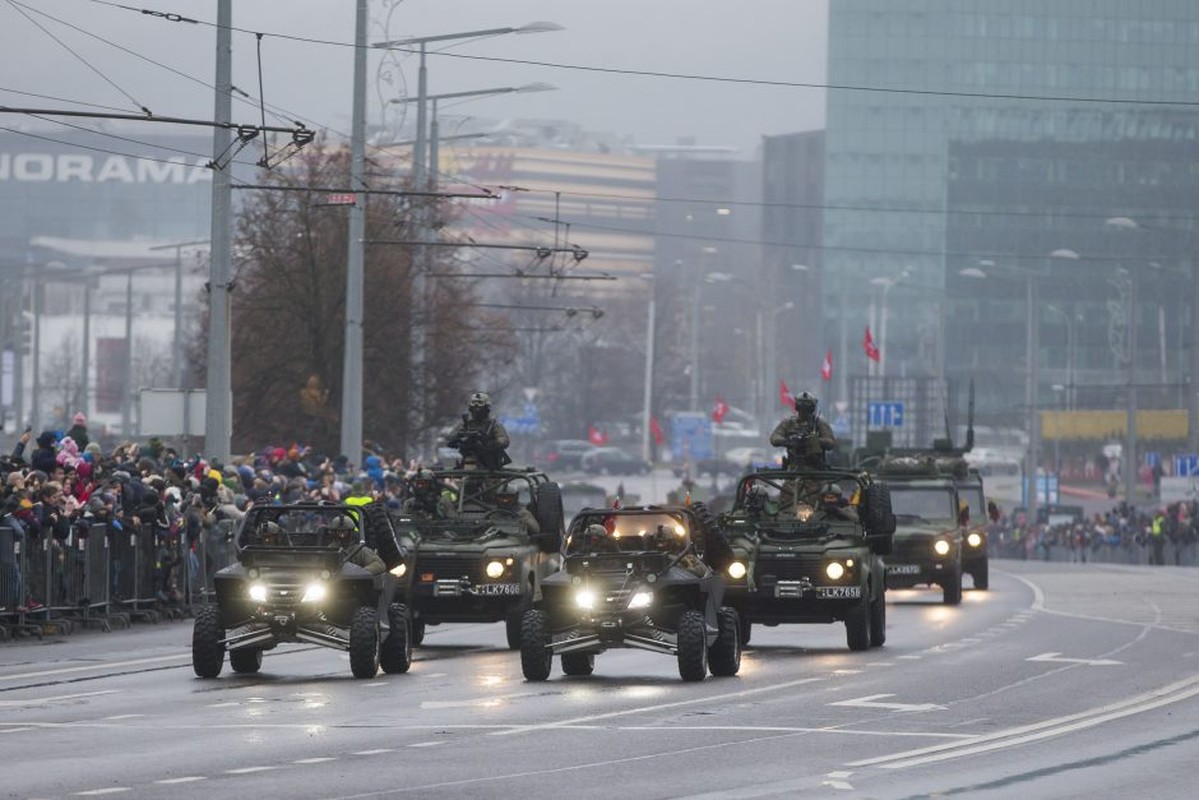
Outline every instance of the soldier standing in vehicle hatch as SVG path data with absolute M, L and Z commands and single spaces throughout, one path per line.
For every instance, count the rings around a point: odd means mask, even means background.
M 497 470 L 512 462 L 506 451 L 511 441 L 503 425 L 490 414 L 490 396 L 483 392 L 476 392 L 471 395 L 468 405 L 468 410 L 447 441 L 448 446 L 459 450 L 464 462 L 475 461 L 482 469 Z
M 836 439 L 829 424 L 816 415 L 817 399 L 811 392 L 803 391 L 794 398 L 795 414 L 782 420 L 772 433 L 769 439 L 771 446 L 787 448 L 787 466 L 793 469 L 798 468 L 827 469 L 826 452 L 836 447 Z

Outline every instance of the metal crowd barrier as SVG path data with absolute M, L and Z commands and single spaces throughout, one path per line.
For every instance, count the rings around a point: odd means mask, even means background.
M 236 545 L 233 539 L 235 523 L 230 520 L 223 520 L 196 532 L 193 539 L 185 544 L 183 555 L 187 580 L 186 602 L 189 607 L 207 604 L 215 601 L 214 577 L 217 572 L 237 561 Z
M 27 549 L 24 545 L 24 535 L 9 527 L 0 527 L 0 638 L 7 639 L 19 634 L 42 636 L 42 626 L 28 620 L 27 598 L 24 576 L 28 574 L 27 559 Z

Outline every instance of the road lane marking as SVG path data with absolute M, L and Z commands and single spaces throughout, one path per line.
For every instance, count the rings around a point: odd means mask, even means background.
M 904 768 L 1014 746 L 1079 730 L 1188 699 L 1199 694 L 1199 674 L 1164 687 L 1096 708 L 976 737 L 961 742 L 932 745 L 923 748 L 847 763 L 851 767 L 877 766 L 890 769 Z
M 293 764 L 304 765 L 322 763 L 336 760 L 336 757 L 312 757 L 292 761 Z
M 254 766 L 224 770 L 225 774 L 235 775 L 239 775 L 255 773 L 274 770 L 278 769 L 279 767 L 275 765 L 264 765 L 262 766 Z
M 2 730 L 0 730 L 0 734 L 4 734 L 24 732 L 28 731 L 35 730 L 35 728 L 26 726 L 27 727 L 18 727 Z
M 75 795 L 80 796 L 98 796 L 132 791 L 131 787 L 112 787 L 108 788 L 76 792 Z
M 172 661 L 183 661 L 190 660 L 190 654 L 163 656 L 117 662 L 100 662 L 83 666 L 62 668 L 25 673 L 0 675 L 0 681 L 6 681 L 30 678 L 43 678 L 94 670 L 99 669 L 112 669 L 122 667 L 134 666 Z
M 832 787 L 830 788 L 841 790 L 853 790 L 853 786 L 846 779 L 853 774 L 851 771 L 836 771 L 828 773 L 829 780 L 822 781 L 822 785 Z
M 143 717 L 145 715 L 139 714 L 123 714 L 119 715 L 114 715 L 102 718 L 103 721 L 116 721 Z
M 885 709 L 897 712 L 918 712 L 934 710 L 946 710 L 947 707 L 931 703 L 911 704 L 888 702 L 877 702 L 882 698 L 894 697 L 894 694 L 878 694 L 865 697 L 830 703 L 827 705 L 860 708 Z
M 509 700 L 542 696 L 543 692 L 523 692 L 505 695 L 494 695 L 465 700 L 433 701 L 423 701 L 419 707 L 423 710 L 483 707 L 490 707 L 502 704 Z
M 1091 659 L 1062 657 L 1061 652 L 1049 652 L 1024 659 L 1030 662 L 1047 662 L 1062 663 L 1083 664 L 1093 666 L 1122 665 L 1124 662 L 1108 659 Z
M 73 700 L 83 698 L 115 694 L 123 690 L 103 690 L 91 692 L 62 695 L 40 698 L 34 698 L 23 700 L 12 700 L 0 701 L 0 707 L 20 707 L 34 705 L 39 705 L 45 703 Z
M 189 783 L 206 780 L 208 778 L 204 776 L 186 776 L 178 778 L 155 780 L 154 784 L 171 785 Z
M 895 731 L 861 730 L 836 726 L 819 727 L 783 726 L 681 726 L 677 725 L 641 726 L 575 725 L 563 727 L 568 730 L 641 731 L 684 731 L 707 732 L 774 732 L 851 734 L 857 736 L 908 737 L 956 739 L 977 739 L 977 734 L 940 733 L 917 731 Z
M 924 657 L 920 655 L 911 654 L 906 655 L 901 655 L 896 658 L 906 660 L 919 660 Z
M 523 726 L 515 726 L 509 730 L 495 732 L 489 735 L 501 736 L 552 729 L 568 725 L 593 722 L 598 720 L 643 713 L 648 713 L 700 703 L 712 703 L 770 692 L 780 691 L 823 680 L 822 678 L 813 677 L 728 693 L 691 698 L 684 700 L 638 707 L 617 711 L 579 717 L 554 722 L 540 723 Z
M 375 749 L 351 752 L 352 755 L 361 756 L 366 756 L 382 754 L 394 752 L 394 748 L 383 748 L 381 749 Z
M 438 741 L 434 741 L 415 743 L 408 745 L 408 747 L 417 748 L 421 748 L 432 747 L 444 744 L 446 740 L 442 740 Z

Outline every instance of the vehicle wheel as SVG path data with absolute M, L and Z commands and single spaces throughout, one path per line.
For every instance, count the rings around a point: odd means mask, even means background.
M 521 647 L 522 627 L 525 613 L 532 609 L 532 598 L 531 594 L 524 598 L 515 606 L 509 609 L 505 616 L 506 636 L 509 649 L 518 651 Z
M 959 605 L 962 598 L 962 574 L 960 568 L 950 574 L 946 575 L 942 584 L 943 594 L 943 603 L 947 605 Z
M 746 618 L 744 614 L 739 613 L 738 626 L 739 624 L 739 639 L 741 647 L 743 648 L 749 645 L 751 639 L 752 629 L 752 623 Z
M 879 597 L 870 604 L 869 621 L 869 643 L 871 647 L 881 647 L 886 642 L 886 603 L 884 590 L 879 593 Z
M 522 618 L 520 647 L 522 672 L 527 681 L 538 682 L 548 680 L 552 667 L 552 654 L 548 647 L 550 643 L 549 621 L 546 612 L 539 610 L 528 610 Z
M 380 666 L 385 674 L 397 674 L 406 673 L 410 668 L 412 657 L 412 638 L 410 634 L 410 620 L 406 606 L 399 604 L 393 604 L 388 607 L 389 631 L 380 648 Z
M 852 606 L 845 619 L 848 648 L 852 651 L 864 651 L 870 647 L 870 606 L 867 598 L 863 598 Z
M 718 613 L 719 636 L 708 652 L 709 669 L 712 675 L 720 677 L 728 677 L 735 676 L 739 670 L 741 658 L 740 639 L 737 610 L 723 606 Z
M 989 565 L 988 561 L 984 559 L 972 572 L 973 588 L 976 590 L 989 590 Z
M 349 650 L 351 670 L 354 677 L 365 679 L 373 678 L 377 674 L 379 666 L 379 646 L 380 642 L 378 614 L 377 609 L 364 606 L 355 611 L 351 621 L 349 632 Z
M 887 538 L 875 544 L 874 551 L 880 555 L 890 555 L 892 548 L 892 538 L 895 528 L 895 519 L 892 509 L 891 497 L 889 487 L 883 483 L 872 483 L 867 488 L 864 500 L 865 513 L 863 521 L 868 533 L 874 536 L 886 536 Z
M 263 660 L 263 650 L 247 648 L 229 651 L 229 661 L 233 672 L 241 674 L 253 674 L 260 671 Z
M 201 607 L 197 610 L 193 629 L 192 654 L 193 670 L 199 678 L 213 678 L 218 677 L 224 665 L 225 647 L 221 642 L 224 632 L 220 624 L 219 608 L 215 604 Z
M 696 610 L 686 610 L 680 615 L 677 631 L 677 653 L 679 673 L 682 679 L 689 682 L 701 681 L 706 677 L 708 652 L 704 619 L 703 614 Z
M 534 514 L 540 528 L 544 551 L 556 553 L 560 550 L 562 537 L 565 530 L 565 520 L 560 486 L 553 482 L 548 482 L 535 485 L 534 490 Z
M 426 623 L 420 619 L 414 619 L 411 623 L 411 643 L 413 647 L 420 646 L 425 638 L 426 628 Z
M 593 673 L 595 657 L 593 653 L 586 653 L 573 652 L 561 654 L 561 666 L 564 674 L 570 676 L 588 676 Z

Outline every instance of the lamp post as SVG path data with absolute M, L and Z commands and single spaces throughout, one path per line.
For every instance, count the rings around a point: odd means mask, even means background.
M 794 308 L 796 304 L 792 301 L 786 301 L 781 305 L 769 311 L 769 318 L 766 323 L 766 340 L 764 349 L 766 354 L 767 369 L 763 371 L 763 375 L 769 376 L 760 394 L 762 405 L 760 420 L 761 426 L 767 426 L 770 421 L 770 412 L 772 408 L 770 398 L 776 395 L 776 388 L 778 384 L 777 355 L 777 319 L 779 314 Z M 759 306 L 759 319 L 763 310 Z
M 879 358 L 876 368 L 878 374 L 885 377 L 886 373 L 886 360 L 888 348 L 887 332 L 888 318 L 888 295 L 895 286 L 910 277 L 909 269 L 905 269 L 893 278 L 883 277 L 876 277 L 871 279 L 871 284 L 881 287 L 880 318 L 877 332 L 879 339 Z
M 639 277 L 650 282 L 648 293 L 644 377 L 642 421 L 642 460 L 653 463 L 651 443 L 652 410 L 654 361 L 655 335 L 655 286 L 652 282 L 654 278 L 653 273 L 644 273 Z
M 1064 402 L 1066 410 L 1074 410 L 1075 404 L 1075 386 L 1077 335 L 1076 323 L 1083 320 L 1081 315 L 1073 311 L 1069 312 L 1057 305 L 1050 303 L 1046 308 L 1059 314 L 1064 318 L 1067 328 L 1066 378 Z
M 1126 267 L 1119 267 L 1119 282 L 1128 281 L 1125 297 L 1126 307 L 1125 357 L 1127 365 L 1126 420 L 1126 434 L 1123 459 L 1126 503 L 1132 508 L 1135 504 L 1135 494 L 1137 474 L 1136 446 L 1137 442 L 1137 397 L 1135 371 L 1137 342 L 1136 335 L 1137 316 L 1136 311 L 1137 300 L 1136 277 Z M 1141 226 L 1133 219 L 1121 215 L 1105 219 L 1105 226 L 1122 231 L 1137 231 Z

